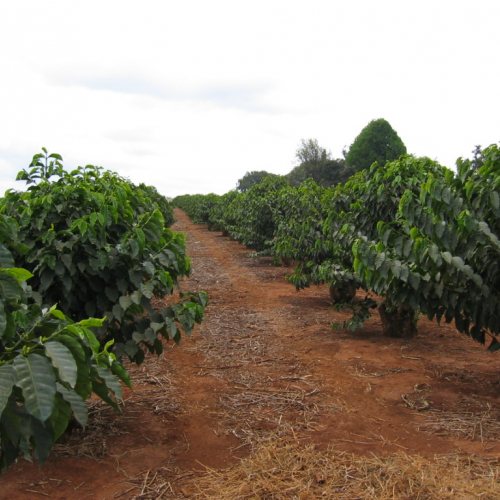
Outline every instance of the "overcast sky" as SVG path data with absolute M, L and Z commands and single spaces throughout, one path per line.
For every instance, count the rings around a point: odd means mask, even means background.
M 293 169 L 295 152 L 302 139 L 314 138 L 337 158 L 371 120 L 384 117 L 399 134 L 411 154 L 431 157 L 452 168 L 458 156 L 470 157 L 475 144 L 485 146 L 500 141 L 499 28 L 500 0 L 394 0 L 226 0 L 112 0 L 84 1 L 16 0 L 0 4 L 0 196 L 8 188 L 20 189 L 24 183 L 14 181 L 16 175 L 43 146 L 62 155 L 67 169 L 86 164 L 100 165 L 136 182 L 154 185 L 164 196 L 214 192 L 220 194 L 230 191 L 247 171 L 263 170 L 282 175 Z

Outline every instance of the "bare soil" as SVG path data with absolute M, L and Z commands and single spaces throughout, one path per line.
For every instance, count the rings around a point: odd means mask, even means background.
M 179 210 L 174 230 L 185 231 L 194 274 L 182 283 L 183 290 L 205 290 L 211 299 L 203 324 L 178 346 L 166 342 L 163 357 L 149 357 L 141 367 L 129 366 L 135 390 L 126 392 L 126 404 L 121 414 L 96 401 L 91 401 L 91 423 L 85 431 L 77 429 L 65 436 L 43 467 L 21 460 L 0 479 L 0 499 L 88 499 L 205 498 L 195 485 L 203 476 L 236 467 L 262 442 L 282 433 L 320 453 L 327 450 L 380 459 L 398 454 L 425 459 L 438 456 L 473 457 L 497 464 L 500 451 L 500 358 L 456 331 L 452 325 L 439 325 L 421 317 L 415 340 L 382 337 L 380 319 L 376 311 L 364 329 L 332 331 L 331 324 L 346 319 L 349 315 L 333 310 L 326 285 L 298 292 L 284 278 L 292 269 L 274 266 L 269 257 L 252 257 L 246 248 L 215 231 L 191 223 Z

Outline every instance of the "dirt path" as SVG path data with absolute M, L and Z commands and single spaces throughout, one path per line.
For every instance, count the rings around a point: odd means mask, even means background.
M 439 326 L 422 319 L 417 339 L 410 341 L 383 338 L 377 315 L 360 332 L 332 331 L 330 324 L 346 317 L 332 309 L 325 286 L 298 292 L 283 279 L 289 269 L 273 266 L 271 258 L 252 258 L 244 247 L 201 226 L 193 225 L 181 211 L 174 229 L 186 232 L 194 273 L 182 286 L 187 290 L 206 290 L 211 300 L 202 326 L 179 346 L 168 345 L 162 358 L 149 358 L 140 368 L 132 367 L 134 391 L 127 394 L 127 403 L 122 416 L 96 402 L 92 404 L 93 423 L 85 433 L 76 431 L 60 445 L 42 469 L 21 461 L 1 478 L 0 498 L 25 500 L 34 498 L 79 499 L 185 498 L 195 493 L 192 481 L 209 469 L 223 469 L 236 465 L 270 435 L 291 433 L 300 444 L 314 443 L 319 451 L 329 448 L 362 456 L 386 456 L 398 452 L 425 457 L 447 454 L 475 454 L 480 457 L 497 457 L 500 451 L 499 357 L 486 353 L 484 348 L 457 334 L 449 325 Z

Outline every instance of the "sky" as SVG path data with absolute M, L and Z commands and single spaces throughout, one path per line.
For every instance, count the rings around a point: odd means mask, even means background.
M 247 172 L 261 170 L 284 175 L 296 165 L 295 154 L 302 139 L 314 138 L 337 159 L 371 120 L 386 118 L 412 154 L 429 157 L 452 169 L 458 157 L 469 157 L 476 144 L 484 146 L 500 141 L 500 89 L 498 63 L 500 44 L 500 2 L 496 0 L 300 0 L 71 0 L 19 0 L 0 3 L 0 197 L 8 188 L 24 189 L 24 183 L 14 178 L 43 147 L 62 156 L 66 170 L 89 164 L 101 166 L 135 182 L 154 186 L 164 195 L 228 193 Z

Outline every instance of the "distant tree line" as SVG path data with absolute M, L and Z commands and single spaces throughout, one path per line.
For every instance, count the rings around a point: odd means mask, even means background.
M 312 179 L 319 185 L 323 187 L 330 187 L 347 181 L 354 173 L 368 169 L 375 162 L 383 166 L 387 162 L 392 161 L 407 153 L 406 147 L 397 133 L 385 119 L 378 119 L 370 122 L 360 133 L 351 145 L 348 151 L 343 151 L 344 157 L 335 159 L 331 152 L 319 145 L 317 139 L 302 139 L 295 155 L 298 164 L 285 177 L 291 187 L 297 187 L 307 179 Z M 236 189 L 240 192 L 246 192 L 253 186 L 260 183 L 267 176 L 277 176 L 264 170 L 247 172 L 238 182 Z

